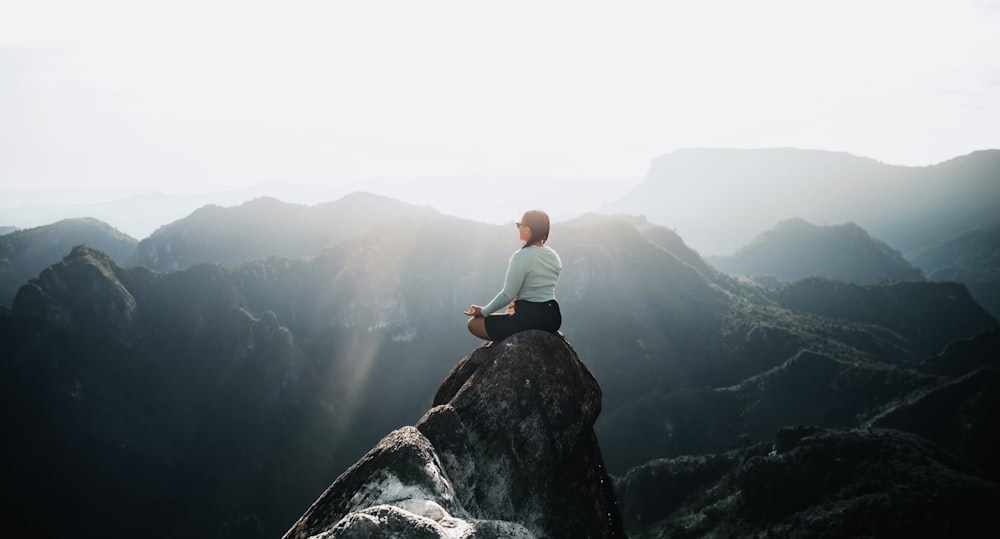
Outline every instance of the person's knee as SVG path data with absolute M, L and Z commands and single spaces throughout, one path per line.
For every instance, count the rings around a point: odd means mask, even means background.
M 467 327 L 470 333 L 478 337 L 480 336 L 480 328 L 482 325 L 480 321 L 482 319 L 475 317 L 473 317 L 468 320 Z
M 469 319 L 467 326 L 468 330 L 475 336 L 485 340 L 489 340 L 485 327 L 485 320 L 481 317 L 474 317 Z

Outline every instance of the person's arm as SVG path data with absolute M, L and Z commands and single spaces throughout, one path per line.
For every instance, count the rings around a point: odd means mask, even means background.
M 521 288 L 526 274 L 525 258 L 517 256 L 523 251 L 519 251 L 512 256 L 508 267 L 503 288 L 490 303 L 481 308 L 482 316 L 488 316 L 514 300 Z

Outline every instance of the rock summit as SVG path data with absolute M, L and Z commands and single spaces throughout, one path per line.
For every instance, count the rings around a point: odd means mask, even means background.
M 389 434 L 343 474 L 312 505 L 285 535 L 285 539 L 378 537 L 448 538 L 625 537 L 616 501 L 592 427 L 601 409 L 601 389 L 568 342 L 559 336 L 539 331 L 528 331 L 474 350 L 455 366 L 439 387 L 432 408 L 413 426 L 404 427 Z

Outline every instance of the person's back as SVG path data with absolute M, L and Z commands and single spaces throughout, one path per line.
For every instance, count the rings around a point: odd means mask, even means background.
M 516 252 L 511 258 L 509 271 L 517 275 L 523 274 L 523 280 L 514 297 L 505 297 L 497 307 L 501 307 L 510 301 L 519 299 L 535 302 L 542 302 L 555 299 L 555 286 L 562 268 L 562 263 L 557 253 L 551 248 L 547 246 L 528 246 Z M 484 308 L 484 313 L 491 313 L 496 310 Z
M 468 324 L 469 330 L 478 337 L 488 340 L 501 340 L 513 333 L 530 329 L 539 329 L 556 333 L 561 325 L 561 312 L 555 298 L 555 287 L 563 265 L 557 253 L 545 244 L 548 238 L 550 226 L 548 217 L 544 212 L 533 210 L 525 213 L 522 222 L 517 223 L 521 239 L 525 241 L 525 245 L 510 258 L 503 289 L 484 307 L 473 305 L 464 313 L 473 317 Z M 507 311 L 500 315 L 493 314 L 506 305 Z

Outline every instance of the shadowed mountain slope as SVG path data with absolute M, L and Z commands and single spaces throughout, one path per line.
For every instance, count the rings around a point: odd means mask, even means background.
M 1000 520 L 994 508 L 1000 501 L 1000 485 L 978 475 L 976 469 L 918 436 L 900 431 L 876 429 L 832 431 L 810 427 L 780 429 L 773 444 L 760 444 L 723 454 L 691 456 L 656 460 L 632 470 L 616 483 L 627 533 L 633 538 L 688 537 L 747 537 L 776 536 L 794 538 L 831 537 L 992 537 L 1000 527 Z
M 614 481 L 629 537 L 757 536 L 776 533 L 783 537 L 849 536 L 880 537 L 994 537 L 1000 525 L 993 507 L 1000 500 L 998 435 L 1000 424 L 1000 375 L 995 369 L 1000 345 L 995 328 L 949 347 L 946 352 L 914 369 L 839 365 L 826 358 L 800 359 L 728 389 L 751 406 L 739 421 L 762 426 L 761 419 L 799 425 L 777 428 L 773 443 L 753 444 L 749 436 L 745 447 L 728 452 L 653 459 Z M 815 423 L 801 410 L 815 408 L 838 414 L 859 412 L 838 431 L 800 423 Z M 861 392 L 843 391 L 844 387 L 866 388 Z
M 794 310 L 812 313 L 836 320 L 848 320 L 876 325 L 895 332 L 917 345 L 928 355 L 936 353 L 956 339 L 958 334 L 969 329 L 976 333 L 995 327 L 997 320 L 975 302 L 965 287 L 955 283 L 941 283 L 901 282 L 862 286 L 820 278 L 810 278 L 792 284 L 771 294 L 781 306 Z
M 926 272 L 929 278 L 934 280 L 959 282 L 967 286 L 974 298 L 995 316 L 1000 316 L 1000 223 L 993 224 L 969 230 L 909 254 L 909 258 Z
M 908 254 L 908 258 L 931 276 L 938 272 L 956 268 L 975 270 L 987 270 L 1000 268 L 1000 221 L 966 231 Z
M 136 240 L 122 233 L 105 223 L 89 218 L 63 220 L 53 224 L 29 229 L 13 231 L 0 236 L 0 306 L 10 306 L 19 287 L 40 273 L 44 268 L 61 260 L 76 245 L 87 244 L 101 250 L 121 264 L 133 257 L 136 247 Z
M 979 367 L 989 367 L 1000 370 L 1000 339 L 1000 326 L 995 326 L 990 329 L 968 338 L 957 340 L 951 343 L 940 352 L 924 360 L 920 365 L 921 370 L 930 373 L 951 376 L 955 376 L 970 372 Z
M 892 407 L 866 424 L 876 428 L 893 428 L 918 434 L 939 446 L 963 458 L 980 468 L 985 476 L 995 481 L 1000 480 L 1000 417 L 1000 371 L 983 367 L 960 378 L 916 394 L 901 404 Z
M 720 388 L 688 387 L 664 392 L 653 392 L 629 404 L 604 414 L 598 425 L 606 458 L 617 465 L 636 466 L 659 457 L 726 451 L 749 441 L 768 440 L 779 427 L 804 423 L 830 427 L 850 427 L 899 396 L 937 384 L 939 378 L 883 364 L 846 361 L 812 351 L 800 351 L 783 363 L 733 386 Z M 626 469 L 619 466 L 614 471 Z
M 709 257 L 708 261 L 718 269 L 733 275 L 770 277 L 782 281 L 795 281 L 810 277 L 824 277 L 860 284 L 870 284 L 890 280 L 923 280 L 922 272 L 903 258 L 901 254 L 882 242 L 870 237 L 868 233 L 853 223 L 841 225 L 819 227 L 800 219 L 791 219 L 780 223 L 773 229 L 761 234 L 751 243 L 730 256 Z

